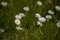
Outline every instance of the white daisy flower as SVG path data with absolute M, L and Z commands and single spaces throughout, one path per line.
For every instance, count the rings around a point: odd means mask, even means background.
M 17 19 L 21 19 L 21 16 L 20 15 L 16 15 L 15 18 Z
M 7 6 L 9 4 L 6 2 L 2 1 L 1 4 L 3 6 Z
M 55 9 L 58 11 L 60 11 L 60 6 L 55 6 Z
M 37 14 L 36 12 L 35 17 L 40 18 L 41 16 L 38 12 Z
M 16 25 L 20 25 L 21 24 L 20 20 L 16 19 L 15 18 L 15 23 Z
M 29 7 L 24 7 L 23 10 L 27 12 L 30 10 Z
M 19 26 L 17 26 L 16 28 L 17 30 L 21 30 L 24 29 Z
M 41 22 L 46 22 L 46 18 L 42 17 L 40 17 L 39 20 Z
M 4 29 L 0 29 L 1 32 L 5 32 L 5 30 Z
M 23 13 L 19 13 L 19 14 L 21 17 L 25 17 L 25 14 Z
M 50 15 L 46 15 L 46 19 L 52 19 L 52 16 Z
M 42 2 L 41 1 L 37 1 L 37 5 L 40 6 L 42 6 Z
M 42 22 L 38 21 L 37 20 L 37 25 L 43 26 Z
M 60 22 L 57 22 L 56 26 L 57 24 L 57 27 L 60 27 Z
M 53 16 L 54 12 L 52 10 L 48 10 L 48 14 L 52 14 Z

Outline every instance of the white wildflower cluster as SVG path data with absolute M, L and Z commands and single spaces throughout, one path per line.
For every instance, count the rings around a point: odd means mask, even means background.
M 45 17 L 42 16 L 38 13 L 34 14 L 36 15 L 34 16 L 38 18 L 37 25 L 43 26 L 43 24 L 42 23 L 47 21 L 48 20 L 52 19 L 54 17 L 50 16 L 54 14 L 55 13 L 51 10 L 49 10 L 48 13 L 50 15 L 46 15 Z
M 25 14 L 24 13 L 20 13 L 17 15 L 15 15 L 15 24 L 17 25 L 16 29 L 18 30 L 22 30 L 23 28 L 20 27 L 21 21 L 20 21 L 24 16 L 25 18 Z M 27 12 L 30 10 L 28 6 L 24 7 L 23 6 L 23 10 Z
M 60 6 L 55 6 L 55 9 L 58 11 L 60 11 Z
M 45 17 L 47 20 L 48 21 L 54 17 L 51 17 L 55 14 L 54 13 L 52 10 L 48 10 L 48 15 L 45 16 Z
M 0 32 L 4 33 L 6 31 L 4 29 L 0 29 Z
M 43 26 L 42 22 L 38 21 L 37 20 L 37 25 Z
M 55 14 L 54 13 L 52 10 L 48 10 L 48 15 L 47 15 L 44 17 L 42 16 L 38 13 L 34 14 L 36 15 L 34 16 L 38 18 L 37 25 L 43 26 L 43 23 L 47 21 L 48 19 L 48 21 L 54 17 L 51 17 Z M 25 18 L 25 14 L 24 13 L 20 13 L 17 15 L 15 15 L 15 24 L 17 25 L 16 29 L 18 30 L 22 30 L 23 28 L 20 27 L 21 21 L 20 21 L 24 16 Z M 26 6 L 22 8 L 24 9 L 23 10 L 27 12 L 31 9 L 27 6 Z M 7 2 L 3 1 L 1 3 L 2 6 L 7 6 L 9 4 Z M 37 5 L 40 6 L 44 5 L 43 4 L 41 1 L 37 1 Z M 60 6 L 55 6 L 55 9 L 58 11 L 60 11 Z M 56 23 L 57 27 L 60 27 L 60 22 L 58 22 Z M 4 29 L 0 29 L 1 32 L 5 32 L 5 30 Z M 50 0 L 49 2 L 51 2 Z
M 7 2 L 3 1 L 1 3 L 2 6 L 7 6 L 9 4 Z
M 41 16 L 38 12 L 37 14 L 36 12 L 35 17 L 40 18 Z
M 23 6 L 23 10 L 27 12 L 30 10 L 28 6 L 24 7 Z
M 52 10 L 48 10 L 48 14 L 53 15 L 54 15 L 54 12 Z
M 19 25 L 21 24 L 21 21 L 20 21 L 24 16 L 25 18 L 25 14 L 24 13 L 20 13 L 17 15 L 15 15 L 15 24 L 19 27 L 16 27 L 17 30 L 21 30 L 22 29 Z
M 38 13 L 36 13 L 35 16 L 36 17 L 38 18 L 37 25 L 43 26 L 43 22 L 47 21 L 46 20 L 44 17 L 40 17 L 42 16 Z
M 43 5 L 41 1 L 37 1 L 37 4 L 38 6 L 42 6 Z
M 57 27 L 60 27 L 60 21 L 56 23 Z
M 41 22 L 46 22 L 46 18 L 42 17 L 40 17 L 39 20 Z
M 47 16 L 43 17 L 38 13 L 34 14 L 36 15 L 34 16 L 38 18 L 37 25 L 43 26 L 43 24 L 42 23 L 47 21 L 45 20 L 49 20 L 53 18 L 52 15 L 54 15 L 54 12 L 52 10 L 48 10 L 48 14 L 50 15 L 45 15 Z M 41 1 L 37 1 L 37 5 L 40 6 L 44 5 L 43 4 Z
M 51 15 L 47 15 L 45 16 L 47 20 L 52 19 L 52 16 Z
M 56 21 L 56 25 L 59 29 L 60 27 L 60 20 L 56 20 L 55 23 Z
M 24 29 L 19 26 L 17 26 L 16 29 L 18 30 L 22 30 Z

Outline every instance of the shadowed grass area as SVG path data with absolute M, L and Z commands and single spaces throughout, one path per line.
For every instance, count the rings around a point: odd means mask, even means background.
M 48 0 L 41 0 L 43 4 L 42 6 L 39 6 L 35 3 L 39 0 L 0 0 L 0 2 L 5 1 L 7 1 L 9 5 L 6 7 L 4 7 L 0 5 L 0 28 L 6 29 L 5 30 L 5 32 L 3 33 L 0 32 L 0 40 L 60 40 L 60 28 L 57 28 L 55 21 L 56 19 L 60 19 L 60 11 L 56 11 L 54 7 L 57 5 L 60 5 L 59 1 L 60 2 L 59 0 L 51 0 L 52 2 L 52 4 L 50 4 L 49 5 Z M 37 18 L 34 17 L 35 13 L 37 13 L 37 12 L 41 14 L 43 16 L 44 16 L 49 13 L 46 12 L 49 10 L 53 10 L 55 12 L 54 17 L 54 19 L 53 19 L 48 22 L 43 23 L 43 27 L 37 26 L 36 21 L 37 23 Z M 15 15 L 19 13 L 20 12 L 24 12 L 26 16 L 27 17 L 22 18 L 21 23 L 21 27 L 25 29 L 21 31 L 17 31 L 15 28 L 16 26 L 14 21 L 15 19 Z M 23 9 L 24 6 L 28 6 L 30 9 L 30 11 L 29 12 L 25 12 Z

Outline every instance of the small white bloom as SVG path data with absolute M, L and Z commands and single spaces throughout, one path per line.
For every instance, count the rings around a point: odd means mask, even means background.
M 19 26 L 17 26 L 16 28 L 17 30 L 21 30 L 24 29 Z
M 46 19 L 44 17 L 40 17 L 39 20 L 41 22 L 46 22 Z
M 60 27 L 60 22 L 57 22 L 56 26 L 57 24 L 57 27 Z
M 6 2 L 2 1 L 1 4 L 3 6 L 7 6 L 9 4 Z
M 42 22 L 38 21 L 37 20 L 37 25 L 43 26 Z
M 48 10 L 48 14 L 52 14 L 53 16 L 54 12 L 52 10 Z
M 52 16 L 50 15 L 46 15 L 46 19 L 52 19 Z
M 15 18 L 17 19 L 21 19 L 21 16 L 20 15 L 16 15 Z
M 24 7 L 23 10 L 27 12 L 29 11 L 29 7 Z
M 1 32 L 5 32 L 5 30 L 4 29 L 0 29 Z
M 36 12 L 35 17 L 40 18 L 41 16 L 38 12 L 37 14 Z
M 58 11 L 60 11 L 60 6 L 55 6 L 55 9 Z
M 15 18 L 15 23 L 16 25 L 20 25 L 21 24 L 20 20 L 16 19 Z
M 25 14 L 23 13 L 19 13 L 19 14 L 21 17 L 25 17 Z
M 41 6 L 42 4 L 42 2 L 41 1 L 37 1 L 37 5 Z

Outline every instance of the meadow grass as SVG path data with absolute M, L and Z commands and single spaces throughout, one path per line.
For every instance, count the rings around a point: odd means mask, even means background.
M 0 32 L 0 40 L 60 40 L 60 28 L 57 27 L 55 21 L 55 20 L 60 19 L 60 12 L 55 10 L 55 6 L 58 5 L 60 5 L 60 1 L 58 0 L 52 0 L 52 3 L 50 4 L 49 5 L 48 0 L 41 0 L 43 4 L 42 6 L 39 6 L 35 3 L 39 0 L 0 0 L 0 2 L 4 1 L 8 2 L 9 5 L 6 7 L 0 6 L 0 28 L 6 29 L 5 30 L 5 32 L 3 33 Z M 48 22 L 45 22 L 43 25 L 43 27 L 37 26 L 36 21 L 37 23 L 37 18 L 34 17 L 35 13 L 37 12 L 41 14 L 43 16 L 44 16 L 49 13 L 46 12 L 49 10 L 53 10 L 54 12 L 54 18 Z M 18 31 L 16 30 L 16 26 L 14 21 L 15 19 L 15 15 L 19 13 L 20 12 L 24 12 L 26 16 L 27 17 L 22 18 L 21 21 L 21 27 L 25 29 L 24 30 Z M 29 12 L 25 12 L 23 9 L 23 7 L 26 7 L 24 6 L 29 6 L 30 10 Z

